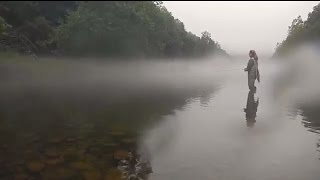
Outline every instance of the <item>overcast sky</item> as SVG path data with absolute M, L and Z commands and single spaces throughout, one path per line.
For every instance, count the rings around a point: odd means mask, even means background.
M 319 1 L 254 1 L 256 2 L 248 1 L 214 1 L 164 1 L 163 4 L 172 14 L 176 18 L 180 19 L 184 23 L 186 30 L 200 36 L 202 31 L 206 30 L 210 32 L 214 40 L 219 42 L 224 49 L 229 53 L 233 55 L 240 54 L 247 54 L 250 49 L 255 49 L 258 53 L 269 55 L 273 53 L 276 43 L 281 41 L 286 38 L 288 27 L 291 23 L 293 19 L 300 15 L 304 21 L 308 17 L 308 13 L 312 11 L 313 7 L 319 3 Z

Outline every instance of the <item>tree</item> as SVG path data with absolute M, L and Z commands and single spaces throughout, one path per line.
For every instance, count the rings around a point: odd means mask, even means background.
M 293 36 L 299 33 L 303 30 L 304 26 L 304 23 L 300 15 L 295 19 L 293 20 L 291 26 L 289 26 L 288 30 L 288 34 L 289 36 Z
M 33 44 L 39 52 L 47 52 L 50 50 L 60 50 L 69 55 L 78 56 L 89 56 L 146 57 L 180 57 L 203 56 L 222 48 L 212 40 L 210 32 L 205 32 L 201 38 L 189 32 L 186 32 L 183 22 L 173 17 L 171 13 L 164 7 L 162 1 L 65 1 L 52 1 L 48 2 L 36 1 L 15 2 L 7 1 L 0 1 L 0 14 L 6 22 L 13 25 L 13 30 L 11 33 L 24 37 Z
M 278 43 L 275 49 L 275 56 L 283 56 L 285 55 L 291 50 L 295 47 L 305 42 L 315 42 L 320 40 L 320 3 L 314 7 L 312 12 L 308 14 L 308 17 L 306 21 L 302 20 L 301 16 L 299 16 L 293 20 L 291 26 L 289 26 L 288 30 L 288 34 L 285 40 L 284 40 L 280 43 Z
M 6 28 L 6 23 L 4 19 L 0 16 L 0 36 L 5 32 Z
M 32 43 L 37 46 L 38 51 L 46 51 L 52 43 L 53 34 L 55 27 L 57 27 L 67 14 L 70 11 L 74 10 L 77 6 L 77 1 L 43 1 L 0 1 L 0 15 L 8 24 L 12 25 L 12 30 L 7 33 L 14 35 L 22 36 L 28 39 Z
M 202 40 L 207 44 L 209 44 L 211 40 L 211 33 L 210 33 L 206 31 L 205 31 L 200 34 L 202 34 L 201 39 Z

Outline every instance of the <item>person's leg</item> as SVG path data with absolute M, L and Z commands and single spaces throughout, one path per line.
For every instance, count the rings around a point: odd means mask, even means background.
M 254 84 L 255 80 L 254 78 L 250 78 L 249 76 L 248 83 L 250 91 L 253 91 L 254 93 L 255 88 Z

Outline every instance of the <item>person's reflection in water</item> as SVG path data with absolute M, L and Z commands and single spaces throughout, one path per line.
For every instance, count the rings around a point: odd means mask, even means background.
M 255 102 L 254 97 L 254 92 L 250 91 L 249 92 L 248 94 L 246 108 L 244 108 L 244 112 L 246 113 L 246 117 L 247 127 L 253 127 L 256 121 L 256 119 L 257 109 L 259 104 L 259 100 L 258 98 Z

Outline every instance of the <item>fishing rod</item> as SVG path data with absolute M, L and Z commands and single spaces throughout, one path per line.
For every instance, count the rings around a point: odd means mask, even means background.
M 244 68 L 235 68 L 233 69 L 226 69 L 215 71 L 213 72 L 218 72 L 229 71 L 240 70 L 244 70 Z

